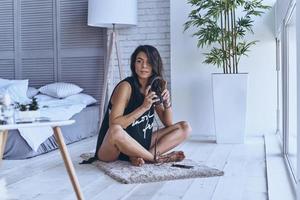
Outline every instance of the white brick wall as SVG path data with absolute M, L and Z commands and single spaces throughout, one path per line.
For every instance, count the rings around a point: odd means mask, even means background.
M 118 35 L 121 52 L 122 63 L 125 70 L 125 75 L 127 76 L 131 75 L 130 66 L 130 57 L 132 53 L 138 45 L 148 44 L 156 47 L 159 51 L 161 55 L 163 61 L 165 74 L 164 75 L 168 82 L 169 90 L 171 85 L 170 82 L 171 78 L 170 77 L 171 72 L 170 69 L 170 0 L 138 0 L 138 23 L 136 27 L 132 27 L 127 29 L 118 29 Z M 116 59 L 111 61 L 111 68 L 114 72 L 110 72 L 109 79 L 109 94 L 111 94 L 112 90 L 116 84 L 120 81 L 115 53 L 114 51 L 112 57 Z

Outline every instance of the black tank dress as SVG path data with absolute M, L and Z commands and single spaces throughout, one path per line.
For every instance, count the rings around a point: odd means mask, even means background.
M 148 150 L 149 150 L 151 142 L 154 116 L 154 107 L 152 106 L 149 110 L 144 113 L 135 121 L 131 124 L 124 130 L 141 145 Z M 131 87 L 132 91 L 127 107 L 125 108 L 124 115 L 126 115 L 132 112 L 137 108 L 142 105 L 144 99 L 144 95 L 140 92 L 138 84 L 138 80 L 133 77 L 128 77 L 118 83 L 113 92 L 113 94 L 117 86 L 121 83 L 125 81 L 129 83 Z M 111 100 L 111 96 L 110 99 L 109 104 L 107 109 L 98 135 L 95 157 L 81 163 L 83 164 L 90 163 L 97 160 L 97 152 L 101 146 L 101 145 L 109 127 L 109 114 L 111 111 L 112 105 Z M 128 156 L 120 152 L 119 159 L 122 160 L 129 160 Z

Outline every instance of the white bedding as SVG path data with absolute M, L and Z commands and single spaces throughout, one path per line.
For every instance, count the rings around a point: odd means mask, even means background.
M 41 117 L 46 117 L 51 119 L 52 120 L 67 120 L 71 118 L 73 116 L 78 113 L 84 108 L 88 105 L 78 103 L 78 101 L 74 101 L 66 99 L 56 99 L 54 100 L 40 101 L 39 104 L 40 109 Z M 22 137 L 25 139 L 28 144 L 33 150 L 37 151 L 38 147 L 48 138 L 52 135 L 53 135 L 53 131 L 51 127 L 36 127 L 32 128 L 19 128 L 19 131 Z

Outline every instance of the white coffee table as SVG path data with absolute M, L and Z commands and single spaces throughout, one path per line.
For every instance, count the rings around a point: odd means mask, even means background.
M 6 140 L 7 140 L 8 130 L 12 130 L 20 128 L 38 127 L 45 126 L 50 126 L 53 128 L 54 134 L 58 144 L 64 163 L 72 184 L 77 197 L 77 199 L 81 200 L 84 199 L 80 187 L 78 179 L 76 175 L 75 170 L 66 146 L 60 127 L 72 124 L 76 121 L 73 120 L 66 120 L 62 121 L 39 122 L 15 124 L 0 125 L 0 161 L 2 160 L 4 152 Z

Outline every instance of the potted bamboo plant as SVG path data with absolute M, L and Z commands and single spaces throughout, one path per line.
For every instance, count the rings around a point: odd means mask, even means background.
M 262 0 L 187 0 L 192 7 L 192 11 L 189 13 L 188 20 L 184 25 L 184 30 L 192 28 L 196 28 L 196 32 L 192 35 L 198 39 L 197 47 L 202 48 L 206 47 L 210 49 L 209 53 L 204 53 L 205 57 L 204 63 L 213 65 L 222 68 L 222 73 L 216 73 L 212 74 L 212 79 L 214 115 L 217 143 L 243 143 L 245 132 L 245 125 L 247 97 L 247 87 L 248 73 L 239 73 L 239 62 L 242 57 L 246 56 L 251 46 L 255 45 L 258 41 L 246 41 L 245 37 L 247 33 L 254 33 L 253 28 L 254 18 L 263 14 L 265 10 L 269 9 L 270 7 L 262 3 Z

